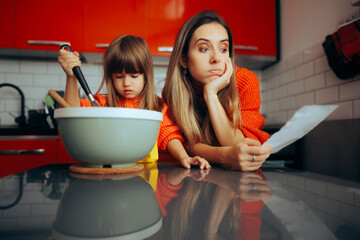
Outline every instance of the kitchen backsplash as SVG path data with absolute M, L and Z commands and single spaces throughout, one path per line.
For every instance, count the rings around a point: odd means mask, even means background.
M 25 113 L 27 114 L 28 110 L 33 109 L 43 109 L 42 101 L 43 101 L 49 89 L 60 90 L 65 90 L 65 75 L 59 64 L 55 61 L 42 61 L 14 60 L 0 59 L 0 83 L 11 83 L 18 86 L 23 92 L 25 96 Z M 14 118 L 20 116 L 20 97 L 18 93 L 15 89 L 8 87 L 2 87 L 0 90 L 0 125 L 15 125 Z M 91 64 L 83 63 L 81 68 L 92 92 L 95 93 L 97 90 L 101 81 L 103 72 L 101 64 Z M 167 67 L 160 65 L 155 67 L 155 78 L 157 90 L 157 94 L 160 95 L 166 73 Z M 80 94 L 83 95 L 82 91 Z
M 254 71 L 259 78 L 262 101 L 261 113 L 265 115 L 266 125 L 283 124 L 302 106 L 312 104 L 339 104 L 339 108 L 325 120 L 360 118 L 360 75 L 350 80 L 339 80 L 329 67 L 321 42 L 312 46 L 262 71 Z M 0 59 L 0 83 L 8 82 L 20 86 L 25 96 L 26 114 L 29 109 L 43 109 L 42 101 L 50 88 L 57 90 L 65 90 L 65 75 L 57 61 L 39 61 L 17 60 Z M 0 91 L 0 125 L 15 124 L 14 120 L 20 113 L 20 101 L 19 94 L 13 88 L 3 87 Z M 97 64 L 90 64 L 84 63 L 81 67 L 91 89 L 94 93 L 99 86 L 102 76 L 102 66 Z M 155 59 L 155 77 L 157 94 L 161 96 L 161 90 L 163 86 L 167 68 L 165 63 L 157 64 Z
M 326 120 L 349 119 L 360 118 L 360 75 L 355 76 L 353 79 L 347 80 L 338 79 L 329 66 L 322 46 L 320 42 L 312 46 L 262 71 L 261 83 L 262 107 L 262 112 L 265 113 L 266 121 L 266 125 L 277 124 L 282 124 L 289 120 L 296 110 L 305 105 L 320 104 L 325 105 L 334 104 L 338 104 L 339 108 L 332 113 Z

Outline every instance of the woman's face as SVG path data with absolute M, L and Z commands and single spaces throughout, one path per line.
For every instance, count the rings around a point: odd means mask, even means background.
M 225 69 L 225 62 L 229 57 L 229 41 L 226 29 L 218 23 L 209 23 L 201 26 L 196 30 L 194 32 L 190 41 L 188 55 L 186 59 L 182 59 L 182 64 L 184 68 L 188 68 L 194 80 L 204 85 L 216 79 L 224 73 Z
M 138 97 L 141 93 L 145 85 L 144 74 L 137 73 L 133 73 L 133 74 L 122 72 L 124 73 L 116 73 L 112 74 L 112 78 L 114 85 L 115 88 L 118 94 L 125 98 L 129 98 L 129 99 Z

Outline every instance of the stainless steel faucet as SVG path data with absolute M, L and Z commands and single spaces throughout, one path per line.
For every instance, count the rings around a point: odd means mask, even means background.
M 2 83 L 1 85 L 0 83 L 0 88 L 3 87 L 11 87 L 15 89 L 19 92 L 21 99 L 21 114 L 20 116 L 15 118 L 15 122 L 19 124 L 20 127 L 25 127 L 27 126 L 26 122 L 25 109 L 25 99 L 24 95 L 22 91 L 18 86 L 8 83 Z

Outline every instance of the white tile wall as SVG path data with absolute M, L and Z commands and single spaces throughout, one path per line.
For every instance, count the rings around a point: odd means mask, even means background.
M 0 59 L 0 83 L 11 83 L 21 88 L 25 96 L 26 115 L 29 109 L 43 109 L 43 105 L 42 102 L 50 88 L 57 90 L 65 90 L 65 75 L 59 64 L 55 61 L 33 61 Z M 0 88 L 0 125 L 15 125 L 14 118 L 20 115 L 20 97 L 17 91 L 9 87 Z M 101 81 L 103 73 L 101 64 L 95 64 L 83 63 L 81 67 L 89 86 L 93 93 L 97 91 Z M 167 67 L 162 65 L 156 65 L 155 69 L 156 92 L 160 97 L 166 75 Z
M 347 80 L 338 79 L 329 66 L 322 46 L 322 42 L 320 42 L 280 62 L 261 72 L 261 80 L 262 112 L 266 118 L 266 125 L 277 124 L 283 124 L 292 117 L 296 110 L 305 105 L 310 104 L 338 104 L 339 108 L 332 113 L 326 120 L 360 118 L 360 75 L 356 76 L 353 79 Z

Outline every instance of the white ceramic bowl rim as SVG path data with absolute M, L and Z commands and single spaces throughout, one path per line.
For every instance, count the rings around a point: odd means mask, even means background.
M 143 119 L 161 121 L 163 120 L 163 116 L 161 112 L 151 110 L 137 109 L 128 108 L 110 107 L 75 107 L 73 108 L 64 108 L 56 109 L 54 115 L 55 119 L 68 118 L 115 118 L 138 119 Z

